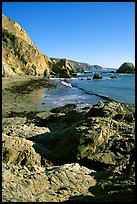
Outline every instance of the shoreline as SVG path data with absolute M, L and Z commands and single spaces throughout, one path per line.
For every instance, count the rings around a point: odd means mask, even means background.
M 128 104 L 117 102 L 99 102 L 95 105 L 89 107 L 85 109 L 79 109 L 74 105 L 68 105 L 56 108 L 49 111 L 38 111 L 36 107 L 37 102 L 36 97 L 39 91 L 46 87 L 48 88 L 55 87 L 49 80 L 40 85 L 36 83 L 36 76 L 31 82 L 29 77 L 25 78 L 3 80 L 2 93 L 4 97 L 2 98 L 3 102 L 2 137 L 2 158 L 3 201 L 18 202 L 31 202 L 36 201 L 43 202 L 60 202 L 81 201 L 88 202 L 101 201 L 103 197 L 107 202 L 111 201 L 115 201 L 115 193 L 118 201 L 133 201 L 135 196 L 134 190 L 135 184 L 134 174 L 135 170 L 135 124 L 135 106 Z M 22 89 L 25 83 L 27 90 Z M 28 192 L 30 196 L 26 196 Z
M 53 108 L 50 106 L 50 102 L 47 103 L 47 105 L 42 103 L 42 97 L 46 90 L 58 88 L 58 87 L 61 82 L 54 82 L 53 78 L 49 78 L 38 76 L 17 76 L 19 77 L 13 76 L 15 77 L 2 77 L 2 118 L 7 117 L 14 115 L 24 115 L 29 114 L 29 113 L 33 115 L 34 113 L 47 112 L 47 115 L 50 114 L 50 110 Z M 123 104 L 127 104 L 133 106 L 135 106 L 135 104 L 131 104 L 117 101 L 111 99 L 110 101 L 114 101 Z M 106 102 L 109 102 L 109 98 L 102 95 L 101 97 L 104 97 L 105 100 L 106 98 Z M 65 105 L 69 104 L 69 101 L 68 103 L 58 106 L 57 104 L 57 108 L 61 107 Z M 94 95 L 101 96 L 99 95 L 95 93 Z M 77 107 L 79 109 L 83 109 L 78 107 Z

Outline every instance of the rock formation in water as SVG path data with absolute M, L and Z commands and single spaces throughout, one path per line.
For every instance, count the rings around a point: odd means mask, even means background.
M 97 73 L 96 72 L 93 76 L 93 79 L 102 79 L 102 76 Z
M 117 73 L 135 73 L 135 68 L 134 64 L 129 62 L 126 62 L 122 64 L 119 68 L 119 69 L 116 70 Z
M 18 113 L 14 112 L 14 117 L 3 118 L 2 123 L 3 131 L 2 148 L 3 164 L 2 168 L 3 202 L 42 202 L 83 201 L 87 202 L 100 201 L 112 202 L 117 201 L 135 201 L 135 111 L 135 106 L 116 102 L 110 102 L 104 103 L 101 102 L 86 109 L 80 110 L 72 106 L 71 108 L 66 106 L 55 110 L 53 109 L 49 115 L 44 112 L 34 114 L 31 119 L 26 113 Z

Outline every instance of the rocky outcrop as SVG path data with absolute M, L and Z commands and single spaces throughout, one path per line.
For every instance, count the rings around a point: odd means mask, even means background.
M 135 68 L 134 64 L 129 62 L 126 62 L 122 64 L 119 68 L 119 69 L 116 70 L 117 73 L 135 73 Z
M 88 190 L 89 187 L 94 186 L 96 182 L 93 176 L 89 175 L 94 171 L 87 168 L 83 166 L 81 166 L 77 163 L 67 164 L 59 166 L 49 167 L 46 168 L 37 166 L 33 166 L 33 168 L 24 167 L 20 166 L 12 165 L 9 168 L 9 164 L 3 163 L 3 169 L 2 167 L 3 175 L 3 202 L 33 202 L 31 201 L 38 202 L 59 202 L 63 201 L 68 200 L 70 196 L 78 196 L 85 193 L 92 195 Z
M 13 164 L 16 165 L 27 166 L 25 167 L 31 168 L 36 165 L 36 166 L 40 166 L 44 164 L 44 166 L 52 166 L 52 163 L 43 158 L 37 153 L 33 147 L 34 145 L 32 141 L 27 140 L 24 138 L 20 138 L 16 136 L 12 137 L 11 135 L 10 137 L 5 134 L 3 134 L 2 137 L 2 151 L 3 159 L 2 157 L 3 162 L 9 165 Z
M 101 77 L 98 73 L 96 73 L 93 75 L 93 79 L 102 79 L 102 75 Z
M 78 161 L 91 166 L 94 164 L 94 167 L 102 169 L 107 168 L 111 166 L 117 166 L 123 163 L 124 164 L 128 163 L 134 152 L 135 151 L 134 146 L 135 138 L 134 134 L 135 129 L 134 124 L 134 109 L 132 106 L 118 103 L 116 102 L 110 102 L 105 104 L 101 102 L 96 105 L 92 107 L 87 111 L 81 111 L 73 110 L 67 113 L 63 113 L 54 114 L 48 117 L 46 121 L 47 126 L 53 130 L 49 133 L 32 138 L 31 139 L 36 142 L 47 145 L 49 149 L 52 149 L 52 158 L 47 158 L 56 163 L 65 162 L 66 161 L 71 162 Z
M 91 65 L 87 63 L 79 62 L 73 60 L 67 59 L 67 62 L 68 60 L 77 71 L 84 70 L 82 71 L 87 70 L 101 69 L 105 69 L 104 68 L 98 65 Z M 59 58 L 51 58 L 49 59 L 54 60 L 54 62 L 58 63 L 60 60 Z
M 74 104 L 68 104 L 64 106 L 51 109 L 50 112 L 55 113 L 66 113 L 76 109 L 77 106 Z
M 65 59 L 61 59 L 60 61 L 56 62 L 54 61 L 56 60 L 53 61 L 54 63 L 52 70 L 54 75 L 61 78 L 71 78 L 69 77 L 73 76 L 74 72 L 75 71 L 73 66 L 69 61 Z
M 3 132 L 2 140 L 3 172 L 3 202 L 33 202 L 69 202 L 73 201 L 98 202 L 103 200 L 107 202 L 114 201 L 134 201 L 135 197 L 135 128 L 134 124 L 135 120 L 135 106 L 112 101 L 105 103 L 101 102 L 86 109 L 78 109 L 72 104 L 64 107 L 58 108 L 48 115 L 44 112 L 35 114 L 30 118 L 28 114 L 19 117 L 19 112 L 17 117 L 14 112 L 13 117 L 7 118 L 3 118 L 2 122 Z
M 27 34 L 23 28 L 21 28 L 19 24 L 15 22 L 3 15 L 2 16 L 2 67 L 2 74 L 3 76 L 18 75 L 33 75 L 40 76 L 38 75 L 44 76 L 42 75 L 49 76 L 50 72 L 53 65 L 52 61 L 46 56 L 41 53 L 38 49 L 32 42 Z

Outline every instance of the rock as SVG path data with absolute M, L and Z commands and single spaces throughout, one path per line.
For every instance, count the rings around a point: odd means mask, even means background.
M 116 73 L 135 73 L 135 68 L 134 64 L 129 62 L 126 62 L 122 64 L 119 68 L 119 69 L 116 70 Z
M 50 132 L 49 128 L 45 127 L 39 127 L 33 124 L 34 123 L 28 124 L 24 124 L 28 121 L 27 120 L 26 118 L 18 117 L 15 117 L 11 118 L 5 118 L 2 120 L 3 128 L 3 133 L 7 134 L 9 136 L 16 137 L 20 137 L 28 139 L 29 138 L 34 137 L 39 134 L 39 135 L 42 134 L 49 132 Z
M 74 104 L 68 104 L 64 106 L 51 109 L 50 112 L 55 113 L 66 113 L 75 109 L 76 109 L 77 106 Z
M 98 65 L 91 65 L 87 63 L 79 62 L 67 59 L 67 61 L 69 61 L 75 69 L 78 73 L 79 72 L 83 73 L 85 69 L 86 70 L 90 70 L 88 71 L 92 70 L 99 69 L 104 69 L 104 68 Z M 60 61 L 60 59 L 58 58 L 49 58 L 56 63 Z
M 102 75 L 101 77 L 98 73 L 95 73 L 93 77 L 93 79 L 102 79 Z
M 89 187 L 94 186 L 96 182 L 95 183 L 94 177 L 90 175 L 94 171 L 80 165 L 76 163 L 68 164 L 59 166 L 47 167 L 47 169 L 38 167 L 36 166 L 32 172 L 28 168 L 20 167 L 13 165 L 9 168 L 7 164 L 3 164 L 3 183 L 2 181 L 3 187 L 3 202 L 7 202 L 8 200 L 18 202 L 29 202 L 33 201 L 44 202 L 57 202 L 67 200 L 70 196 L 79 195 L 87 192 Z
M 11 164 L 25 166 L 32 166 L 36 165 L 40 166 L 44 164 L 46 166 L 52 165 L 53 164 L 47 161 L 41 157 L 38 153 L 37 154 L 34 148 L 33 148 L 35 144 L 31 141 L 29 141 L 24 138 L 20 138 L 16 136 L 17 137 L 7 136 L 7 135 L 3 133 L 2 138 L 2 153 L 3 159 L 2 157 L 3 162 L 11 165 Z
M 107 202 L 114 201 L 134 201 L 135 195 L 135 127 L 134 123 L 135 119 L 135 106 L 117 102 L 110 102 L 104 103 L 100 101 L 99 103 L 86 109 L 81 110 L 74 108 L 73 110 L 49 114 L 47 117 L 39 115 L 39 117 L 28 121 L 27 114 L 25 119 L 20 117 L 8 118 L 4 118 L 3 121 L 2 153 L 3 157 L 2 176 L 3 202 L 9 202 L 7 201 L 18 202 L 70 202 L 72 201 L 99 202 L 103 200 Z M 23 138 L 17 133 L 21 131 L 21 124 L 24 130 L 22 134 L 27 135 L 32 127 L 32 137 Z M 14 130 L 9 132 L 9 137 L 6 134 L 8 130 Z M 46 126 L 50 131 L 44 132 Z M 38 124 L 39 128 L 35 125 Z
M 105 202 L 134 202 L 135 200 L 135 164 L 136 163 L 132 162 L 124 168 L 121 164 L 121 166 L 107 170 L 99 172 L 94 172 L 90 174 L 96 179 L 96 185 L 93 186 L 88 189 L 91 194 L 91 195 L 87 193 L 79 195 L 80 196 L 72 196 L 65 202 L 101 202 L 102 200 Z
M 53 115 L 48 117 L 46 124 L 52 128 L 52 132 L 46 134 L 46 137 L 43 135 L 34 138 L 34 142 L 35 141 L 42 144 L 46 144 L 51 151 L 52 148 L 52 158 L 47 158 L 54 163 L 69 161 L 67 162 L 72 162 L 76 161 L 81 162 L 90 166 L 90 167 L 94 164 L 95 169 L 100 169 L 108 168 L 114 165 L 117 166 L 121 164 L 126 164 L 132 156 L 135 147 L 134 145 L 135 139 L 134 130 L 135 132 L 134 121 L 134 111 L 130 112 L 130 105 L 128 106 L 117 102 L 113 102 L 105 103 L 99 102 L 98 104 L 85 111 L 77 111 L 77 110 L 66 113 L 62 115 Z M 126 116 L 128 114 L 129 118 Z
M 70 62 L 65 59 L 61 59 L 61 60 L 53 65 L 53 67 L 52 71 L 55 72 L 56 75 L 61 78 L 70 78 L 74 73 L 74 68 L 71 64 Z
M 117 77 L 115 76 L 110 76 L 111 79 L 117 79 Z

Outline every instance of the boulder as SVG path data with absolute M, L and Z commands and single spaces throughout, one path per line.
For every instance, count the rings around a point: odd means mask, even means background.
M 102 75 L 101 77 L 98 73 L 96 73 L 93 75 L 93 79 L 102 79 Z
M 119 68 L 119 69 L 116 70 L 116 73 L 135 73 L 135 68 L 134 64 L 129 62 L 126 62 L 122 64 Z
M 74 72 L 74 68 L 71 64 L 70 62 L 65 59 L 61 59 L 60 61 L 54 64 L 52 70 L 55 74 L 56 75 L 61 78 L 71 78 L 69 77 L 73 76 Z
M 3 133 L 2 138 L 2 158 L 3 162 L 9 165 L 13 165 L 12 164 L 19 166 L 19 165 L 24 166 L 26 166 L 31 167 L 36 165 L 40 166 L 44 163 L 45 166 L 49 166 L 53 164 L 47 160 L 42 158 L 38 153 L 37 154 L 34 148 L 33 149 L 34 143 L 31 141 L 29 141 L 24 138 L 14 137 L 10 137 Z

